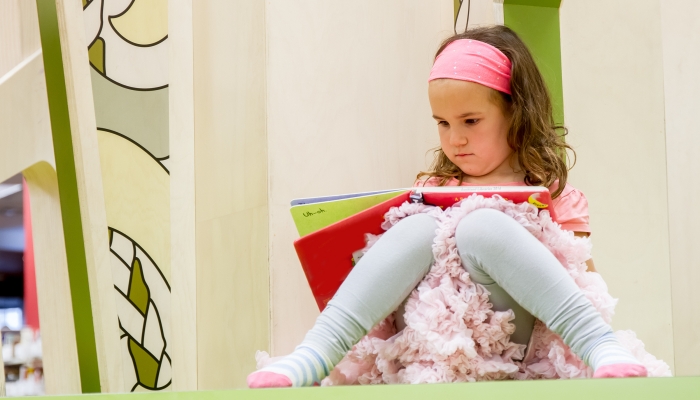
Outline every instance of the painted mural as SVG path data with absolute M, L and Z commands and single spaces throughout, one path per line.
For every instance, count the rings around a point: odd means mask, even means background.
M 85 26 L 92 81 L 110 246 L 110 255 L 117 308 L 119 333 L 122 346 L 126 391 L 147 391 L 168 389 L 171 384 L 170 329 L 170 254 L 168 97 L 167 0 L 83 0 Z

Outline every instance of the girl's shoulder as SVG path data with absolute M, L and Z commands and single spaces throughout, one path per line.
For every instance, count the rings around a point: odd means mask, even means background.
M 567 182 L 559 196 L 555 199 L 552 200 L 555 205 L 563 201 L 563 202 L 567 203 L 574 202 L 587 201 L 583 192 Z M 557 180 L 548 188 L 550 193 L 554 193 L 558 189 L 559 185 L 559 181 Z
M 557 222 L 561 225 L 563 229 L 579 232 L 585 232 L 590 233 L 588 202 L 583 192 L 579 190 L 567 182 L 561 194 L 555 199 L 553 199 L 552 204 L 557 216 Z M 550 192 L 554 192 L 558 187 L 558 180 L 553 185 L 549 187 Z

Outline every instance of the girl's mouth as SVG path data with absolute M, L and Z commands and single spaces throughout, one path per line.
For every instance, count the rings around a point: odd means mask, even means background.
M 459 153 L 461 154 L 457 154 L 456 157 L 462 157 L 471 156 L 474 154 L 472 153 Z

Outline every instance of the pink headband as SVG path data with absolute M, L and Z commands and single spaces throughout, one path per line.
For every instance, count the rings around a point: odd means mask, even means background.
M 484 42 L 468 39 L 460 39 L 452 42 L 439 54 L 434 63 L 428 81 L 439 79 L 451 79 L 475 82 L 510 95 L 511 61 L 498 49 Z

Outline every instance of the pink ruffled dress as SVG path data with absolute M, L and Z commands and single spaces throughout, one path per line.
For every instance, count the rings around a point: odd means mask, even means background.
M 528 203 L 515 204 L 498 196 L 487 198 L 475 194 L 444 210 L 429 205 L 406 203 L 389 211 L 382 226 L 386 231 L 405 217 L 424 212 L 434 217 L 438 224 L 433 246 L 434 262 L 429 272 L 412 292 L 405 303 L 404 319 L 406 327 L 397 333 L 393 314 L 381 322 L 356 344 L 323 381 L 323 385 L 464 382 L 511 379 L 563 379 L 592 377 L 593 371 L 540 321 L 536 323 L 528 346 L 509 341 L 514 330 L 512 311 L 494 311 L 489 301 L 489 293 L 483 286 L 473 283 L 461 264 L 454 238 L 456 227 L 462 218 L 476 209 L 492 208 L 511 216 L 551 251 L 607 323 L 611 323 L 616 301 L 608 293 L 606 284 L 598 273 L 587 271 L 586 260 L 590 259 L 591 244 L 588 237 L 575 237 L 572 231 L 589 232 L 587 202 L 583 194 L 567 184 L 562 194 L 553 202 L 560 222 L 553 222 L 546 210 L 540 211 Z M 643 344 L 632 331 L 617 331 L 616 335 L 622 344 L 647 368 L 648 376 L 671 376 L 669 365 L 645 351 Z M 266 352 L 257 352 L 256 357 L 259 369 L 274 361 Z M 379 237 L 368 235 L 367 251 Z

